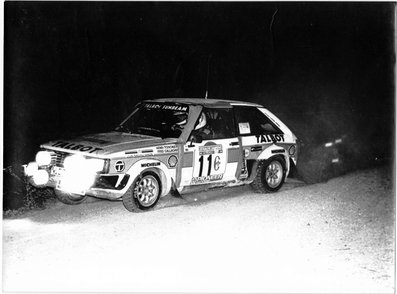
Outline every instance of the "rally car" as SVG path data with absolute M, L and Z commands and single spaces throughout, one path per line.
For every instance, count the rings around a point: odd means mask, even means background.
M 42 150 L 37 153 L 35 162 L 29 163 L 25 168 L 25 172 L 31 183 L 38 187 L 53 187 L 58 200 L 67 204 L 79 204 L 89 196 L 114 200 L 121 200 L 128 211 L 137 212 L 149 209 L 155 206 L 159 199 L 169 193 L 176 195 L 203 188 L 249 184 L 258 192 L 274 192 L 280 189 L 291 170 L 297 164 L 297 139 L 290 129 L 273 114 L 262 106 L 254 103 L 227 100 L 174 98 L 167 99 L 146 100 L 139 103 L 132 112 L 114 131 L 84 136 L 70 140 L 66 139 L 58 140 L 41 145 Z

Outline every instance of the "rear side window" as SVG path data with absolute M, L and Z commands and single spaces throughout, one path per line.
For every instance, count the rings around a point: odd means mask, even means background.
M 256 107 L 234 106 L 234 110 L 236 121 L 237 126 L 237 130 L 240 136 L 256 135 L 267 134 L 282 134 L 282 131 L 264 114 Z

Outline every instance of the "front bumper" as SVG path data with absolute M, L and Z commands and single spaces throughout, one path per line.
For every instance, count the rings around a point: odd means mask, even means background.
M 91 196 L 108 199 L 119 199 L 124 193 L 123 189 L 125 188 L 129 179 L 129 174 L 95 174 L 82 171 L 74 172 L 69 172 L 63 168 L 56 166 L 47 166 L 38 168 L 36 169 L 42 173 L 45 171 L 48 175 L 48 180 L 44 183 L 38 183 L 35 179 L 35 173 L 34 171 L 29 175 L 25 173 L 33 186 L 40 187 L 48 187 L 72 193 Z

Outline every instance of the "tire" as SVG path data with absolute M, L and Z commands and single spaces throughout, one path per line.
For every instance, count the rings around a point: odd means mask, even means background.
M 87 199 L 87 196 L 85 195 L 81 195 L 70 193 L 63 191 L 55 189 L 54 191 L 56 196 L 58 200 L 65 204 L 71 205 L 75 205 L 79 204 L 83 202 Z
M 259 161 L 256 171 L 256 175 L 253 182 L 251 184 L 255 191 L 263 193 L 276 192 L 281 188 L 284 183 L 286 174 L 285 162 L 281 159 L 276 157 L 272 157 L 271 159 Z
M 123 204 L 128 211 L 133 212 L 141 212 L 149 209 L 155 206 L 160 198 L 161 190 L 161 183 L 157 175 L 153 172 L 147 172 L 137 177 L 137 178 L 128 190 L 122 197 Z

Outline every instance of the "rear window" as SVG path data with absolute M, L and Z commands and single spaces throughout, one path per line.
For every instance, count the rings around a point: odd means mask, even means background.
M 234 110 L 238 132 L 240 136 L 256 135 L 267 134 L 282 134 L 282 131 L 264 114 L 256 107 L 238 106 L 234 106 Z

